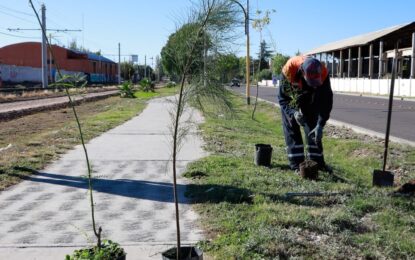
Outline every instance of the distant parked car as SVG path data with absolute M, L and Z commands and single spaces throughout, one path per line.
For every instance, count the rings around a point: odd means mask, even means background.
M 234 78 L 235 79 L 232 79 L 231 83 L 231 87 L 240 87 L 240 81 L 238 79 Z

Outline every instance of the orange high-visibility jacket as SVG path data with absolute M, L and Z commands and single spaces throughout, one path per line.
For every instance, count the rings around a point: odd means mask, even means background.
M 299 75 L 299 72 L 300 68 L 304 61 L 307 57 L 305 56 L 295 56 L 291 58 L 287 61 L 287 62 L 282 69 L 282 72 L 285 77 L 292 86 L 297 86 L 300 90 L 302 87 L 302 81 Z M 328 75 L 328 71 L 325 65 L 322 62 L 322 83 L 326 79 Z

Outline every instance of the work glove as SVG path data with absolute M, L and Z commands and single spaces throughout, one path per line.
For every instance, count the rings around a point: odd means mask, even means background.
M 321 142 L 323 135 L 323 126 L 322 126 L 318 124 L 317 125 L 313 130 L 309 132 L 308 136 L 312 138 L 315 142 L 317 144 L 321 144 Z
M 294 114 L 294 118 L 299 125 L 303 126 L 305 125 L 305 121 L 303 115 L 301 111 L 296 111 Z

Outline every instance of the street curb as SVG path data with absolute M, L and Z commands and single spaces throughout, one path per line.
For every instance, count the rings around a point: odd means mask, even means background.
M 327 123 L 334 126 L 341 127 L 349 128 L 350 129 L 357 133 L 379 138 L 383 139 L 385 138 L 385 134 L 371 130 L 351 124 L 344 122 L 332 119 L 329 119 Z M 415 147 L 415 142 L 401 138 L 393 136 L 389 136 L 390 141 L 400 144 L 407 145 L 414 147 Z M 262 101 L 270 104 L 275 106 L 279 108 L 280 107 L 278 103 L 274 103 L 270 101 L 262 99 L 263 98 L 258 98 L 259 101 Z
M 63 108 L 69 107 L 70 105 L 69 101 L 59 103 L 46 105 L 38 107 L 21 109 L 19 110 L 13 110 L 4 112 L 0 112 L 0 122 L 8 121 L 14 119 L 28 115 L 34 114 L 40 112 L 60 109 Z M 110 93 L 101 95 L 100 95 L 89 97 L 83 97 L 80 99 L 73 100 L 73 104 L 77 105 L 84 102 L 88 102 L 95 101 L 118 95 L 119 95 L 118 91 Z

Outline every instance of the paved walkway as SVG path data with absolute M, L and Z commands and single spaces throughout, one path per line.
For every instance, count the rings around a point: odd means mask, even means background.
M 97 223 L 103 228 L 103 237 L 116 241 L 125 246 L 129 259 L 160 259 L 160 252 L 175 243 L 176 231 L 174 221 L 174 211 L 170 154 L 171 147 L 169 130 L 171 103 L 167 98 L 150 100 L 149 105 L 140 115 L 125 123 L 92 140 L 87 146 L 96 179 L 94 182 Z M 29 179 L 7 190 L 0 193 L 0 259 L 64 259 L 64 255 L 71 252 L 76 247 L 87 245 L 94 237 L 92 232 L 86 178 L 86 168 L 82 148 L 78 146 L 66 154 L 60 159 Z M 203 142 L 198 135 L 195 123 L 201 122 L 202 118 L 197 112 L 187 109 L 183 117 L 183 124 L 190 126 L 190 131 L 179 154 L 178 168 L 182 173 L 188 163 L 207 155 L 201 148 Z M 179 184 L 182 238 L 183 243 L 194 243 L 204 237 L 196 222 L 198 216 L 191 210 L 189 202 L 184 195 L 186 181 L 179 178 Z

